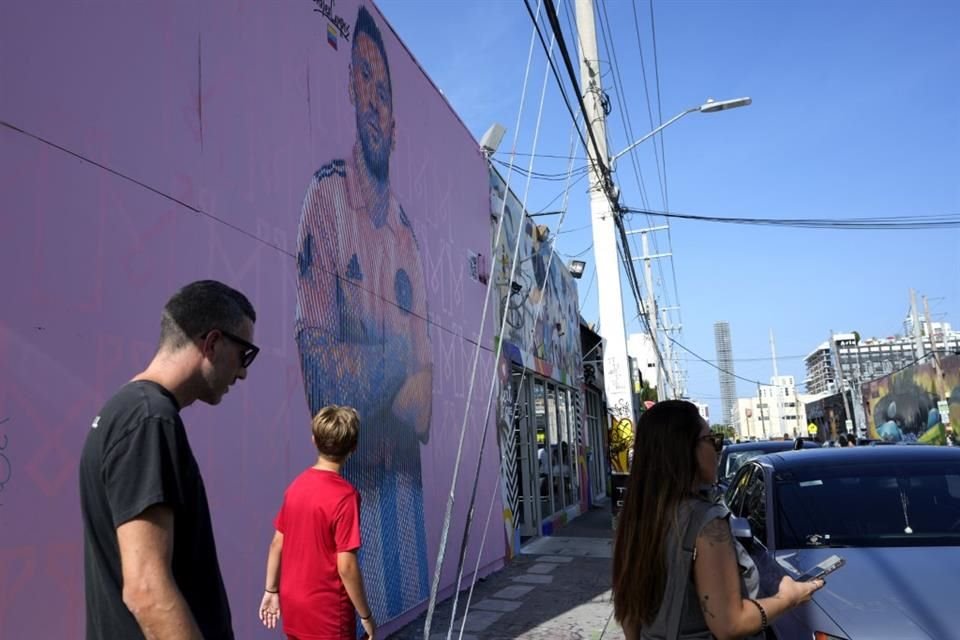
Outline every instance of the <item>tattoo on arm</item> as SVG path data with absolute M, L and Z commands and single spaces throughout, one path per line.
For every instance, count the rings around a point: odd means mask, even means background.
M 732 541 L 729 526 L 726 520 L 717 518 L 710 521 L 703 529 L 701 533 L 711 546 L 724 545 L 729 545 Z
M 705 616 L 709 616 L 711 618 L 715 619 L 716 615 L 709 610 L 709 595 L 704 595 L 701 600 L 701 608 Z

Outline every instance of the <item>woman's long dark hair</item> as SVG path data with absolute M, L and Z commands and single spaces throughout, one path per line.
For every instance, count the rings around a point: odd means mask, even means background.
M 692 494 L 698 474 L 697 454 L 696 449 L 703 422 L 695 405 L 688 402 L 671 400 L 658 403 L 642 414 L 636 429 L 633 460 L 624 503 L 617 526 L 613 560 L 613 596 L 615 617 L 622 626 L 636 628 L 653 622 L 661 605 L 667 580 L 667 534 L 677 520 L 677 510 L 681 501 Z

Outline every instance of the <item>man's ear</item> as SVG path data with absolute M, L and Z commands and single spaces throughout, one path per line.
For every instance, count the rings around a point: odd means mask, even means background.
M 221 336 L 220 332 L 217 330 L 210 330 L 200 343 L 199 347 L 202 355 L 208 359 L 212 360 L 214 356 L 215 348 L 216 343 L 220 340 Z

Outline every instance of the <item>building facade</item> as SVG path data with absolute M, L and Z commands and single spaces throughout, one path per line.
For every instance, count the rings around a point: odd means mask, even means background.
M 497 413 L 504 495 L 504 523 L 511 551 L 517 553 L 524 539 L 549 534 L 586 509 L 599 482 L 589 480 L 588 442 L 596 443 L 605 421 L 599 420 L 602 407 L 595 393 L 585 395 L 577 285 L 560 255 L 553 250 L 554 237 L 546 226 L 536 224 L 496 170 L 490 167 L 490 216 L 494 237 L 491 283 L 498 302 L 498 326 L 504 329 L 494 340 L 501 353 L 498 368 L 500 386 Z M 585 424 L 584 413 L 591 417 Z
M 832 335 L 832 342 L 823 342 L 805 358 L 806 373 L 805 386 L 806 392 L 812 394 L 835 393 L 839 392 L 842 380 L 846 382 L 846 387 L 862 384 L 910 367 L 918 361 L 917 341 L 909 335 L 881 338 L 859 339 L 855 333 L 841 333 Z M 960 352 L 960 332 L 952 331 L 948 323 L 933 323 L 931 332 L 927 324 L 923 321 L 922 354 L 942 353 L 946 355 Z M 906 326 L 913 328 L 909 321 Z
M 6 300 L 0 319 L 0 487 L 2 583 L 0 638 L 81 638 L 84 630 L 83 554 L 76 463 L 92 421 L 111 394 L 145 366 L 155 352 L 161 307 L 173 292 L 191 281 L 214 278 L 244 291 L 258 312 L 254 341 L 262 348 L 247 377 L 215 408 L 193 405 L 182 413 L 207 494 L 236 637 L 255 640 L 276 637 L 250 611 L 285 487 L 317 459 L 308 434 L 315 407 L 332 402 L 360 407 L 363 422 L 358 449 L 344 469 L 361 494 L 361 566 L 372 611 L 386 636 L 426 608 L 443 532 L 451 539 L 439 582 L 440 597 L 453 592 L 474 477 L 478 515 L 503 509 L 495 420 L 486 404 L 493 373 L 494 320 L 482 323 L 486 287 L 476 266 L 490 255 L 489 171 L 473 137 L 374 5 L 365 1 L 257 3 L 228 0 L 162 3 L 103 0 L 93 3 L 18 3 L 4 7 L 0 28 L 4 57 L 0 119 L 19 128 L 0 128 L 5 250 L 0 255 Z M 481 576 L 503 565 L 508 547 L 499 527 L 482 537 L 483 517 L 476 517 L 465 552 L 467 580 L 477 565 Z M 578 384 L 572 375 L 544 383 L 538 407 L 554 407 L 558 435 L 572 413 L 569 390 Z M 388 196 L 371 205 L 358 179 L 370 179 Z M 446 521 L 446 503 L 452 487 L 457 489 L 457 506 Z M 464 456 L 454 483 L 455 454 L 462 435 Z
M 793 376 L 773 376 L 769 385 L 761 385 L 759 396 L 736 399 L 733 425 L 740 438 L 761 439 L 780 439 L 785 436 L 792 438 L 806 435 L 807 417 L 805 406 L 806 396 L 798 394 Z

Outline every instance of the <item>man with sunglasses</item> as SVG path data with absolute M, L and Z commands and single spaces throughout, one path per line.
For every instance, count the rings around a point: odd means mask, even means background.
M 217 558 L 210 513 L 204 485 L 179 412 L 197 400 L 216 406 L 236 381 L 244 379 L 259 350 L 252 342 L 256 313 L 246 296 L 220 282 L 209 280 L 188 284 L 172 296 L 163 309 L 159 348 L 147 368 L 109 399 L 91 425 L 81 456 L 79 478 L 83 526 L 87 639 L 144 638 L 234 639 L 230 610 Z

